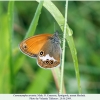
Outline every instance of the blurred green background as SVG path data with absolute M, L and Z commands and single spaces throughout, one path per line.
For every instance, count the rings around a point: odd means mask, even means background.
M 82 93 L 91 93 L 95 94 L 100 93 L 100 27 L 100 2 L 86 1 L 69 1 L 68 6 L 68 24 L 73 31 L 73 36 L 77 51 L 79 64 L 80 74 Z M 46 70 L 41 68 L 36 64 L 36 60 L 28 57 L 21 53 L 18 46 L 21 41 L 23 40 L 32 20 L 36 11 L 38 4 L 38 2 L 34 1 L 15 1 L 14 8 L 14 32 L 12 37 L 12 41 L 13 51 L 12 49 L 13 57 L 13 64 L 14 74 L 13 78 L 14 84 L 12 93 L 58 93 L 52 74 L 50 70 Z M 9 54 L 8 44 L 7 40 L 9 36 L 9 34 L 7 34 L 7 20 L 8 2 L 6 1 L 0 1 L 0 93 L 11 93 L 10 88 L 11 88 L 9 72 L 9 66 L 8 68 L 9 63 L 7 54 Z M 65 64 L 64 75 L 64 79 L 66 91 L 68 93 L 78 93 L 77 83 L 75 73 L 74 67 L 70 51 L 67 43 L 66 43 Z M 47 33 L 51 33 L 53 34 L 55 30 L 59 31 L 61 35 L 60 36 L 62 39 L 62 32 L 54 19 L 48 11 L 43 7 L 35 33 L 36 34 Z M 63 15 L 64 17 L 65 9 L 65 1 L 53 1 L 53 2 Z

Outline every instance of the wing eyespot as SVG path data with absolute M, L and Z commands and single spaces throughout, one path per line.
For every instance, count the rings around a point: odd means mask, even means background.
M 27 44 L 24 43 L 23 45 L 23 49 L 25 49 L 26 51 L 27 47 Z
M 46 64 L 49 64 L 49 62 L 50 61 L 46 60 Z
M 44 51 L 40 51 L 39 55 L 42 56 L 44 55 Z
M 53 64 L 55 62 L 52 60 L 50 60 L 50 64 Z

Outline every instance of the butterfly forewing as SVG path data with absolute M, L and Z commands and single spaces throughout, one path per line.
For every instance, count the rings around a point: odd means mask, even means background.
M 37 35 L 27 39 L 20 43 L 20 48 L 22 52 L 29 56 L 33 57 L 37 57 L 37 55 L 44 44 L 45 44 L 48 39 L 48 38 L 52 36 L 52 34 L 40 34 L 42 35 Z

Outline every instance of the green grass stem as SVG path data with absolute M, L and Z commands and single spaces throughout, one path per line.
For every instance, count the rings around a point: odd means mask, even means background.
M 61 63 L 62 61 L 61 68 L 61 76 L 60 85 L 60 89 L 59 93 L 62 94 L 63 92 L 63 86 L 64 82 L 63 84 L 64 80 L 63 82 L 64 74 L 64 64 L 65 58 L 64 60 L 65 56 L 65 45 L 66 39 L 65 41 L 66 33 L 66 28 L 67 18 L 67 14 L 68 4 L 68 0 L 66 0 L 65 11 L 65 22 L 64 27 L 63 40 L 62 53 L 62 59 Z
M 13 30 L 14 16 L 14 1 L 9 1 L 8 8 L 8 26 L 9 40 L 9 55 L 10 53 L 9 57 L 9 61 L 10 73 L 11 89 L 12 93 L 13 92 L 14 80 L 13 66 L 13 62 L 12 53 L 12 40 Z
M 27 38 L 31 36 L 35 33 L 36 28 L 38 24 L 39 17 L 41 13 L 42 6 L 44 1 L 41 1 L 38 6 L 35 14 L 30 26 L 26 35 L 25 38 Z

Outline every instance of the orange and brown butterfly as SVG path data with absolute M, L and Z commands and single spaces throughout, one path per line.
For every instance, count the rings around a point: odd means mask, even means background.
M 61 53 L 62 52 L 61 49 L 60 45 L 60 41 L 57 30 L 53 35 L 51 34 L 42 34 L 33 36 L 21 42 L 19 46 L 21 51 L 25 54 L 31 57 L 35 57 L 37 59 L 37 63 L 40 67 L 45 68 L 52 68 L 56 67 L 60 65 Z

